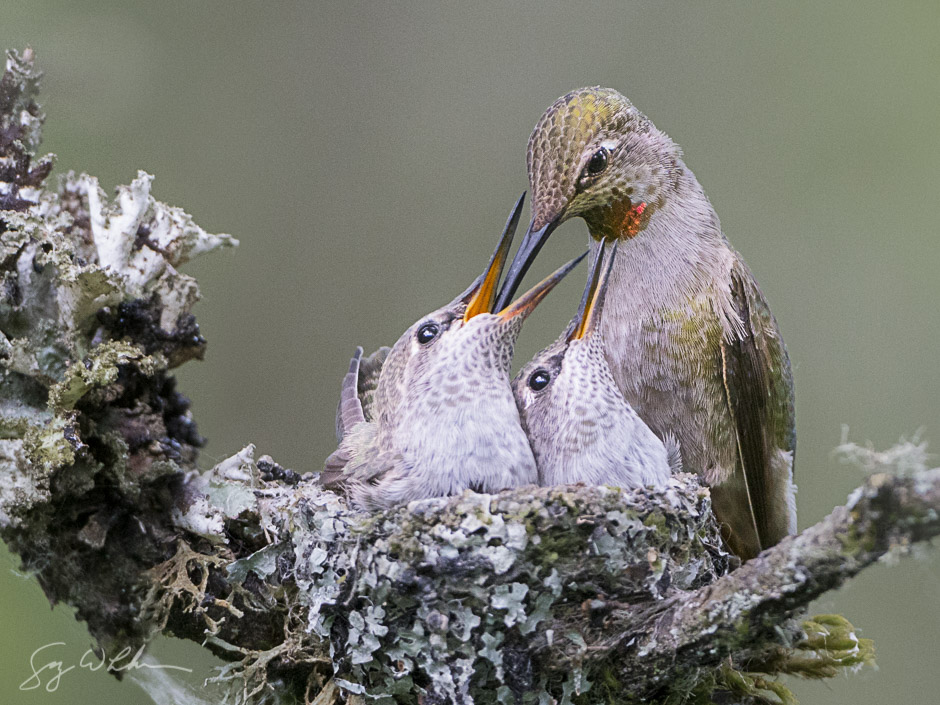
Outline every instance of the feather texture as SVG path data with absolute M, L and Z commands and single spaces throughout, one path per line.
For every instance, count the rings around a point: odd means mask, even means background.
M 732 418 L 737 449 L 734 486 L 743 486 L 745 496 L 742 505 L 749 508 L 753 535 L 735 536 L 728 542 L 740 544 L 745 558 L 775 544 L 794 529 L 793 503 L 787 500 L 792 490 L 792 462 L 795 446 L 791 371 L 786 349 L 777 332 L 776 324 L 763 295 L 743 261 L 738 257 L 732 270 L 731 293 L 734 307 L 741 324 L 741 333 L 722 343 L 722 372 L 728 408 Z M 781 468 L 788 458 L 790 467 Z

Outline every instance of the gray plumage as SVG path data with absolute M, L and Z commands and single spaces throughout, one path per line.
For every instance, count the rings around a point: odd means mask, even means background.
M 423 498 L 452 495 L 470 489 L 481 492 L 492 492 L 537 482 L 536 465 L 511 392 L 509 373 L 515 341 L 526 316 L 578 261 L 570 262 L 499 313 L 492 312 L 498 282 L 521 208 L 521 198 L 486 272 L 468 290 L 443 307 L 415 322 L 385 355 L 376 379 L 377 357 L 363 359 L 359 348 L 344 379 L 336 426 L 342 437 L 339 447 L 326 461 L 320 482 L 345 492 L 356 507 L 379 508 Z
M 597 257 L 578 313 L 564 333 L 523 367 L 513 382 L 513 390 L 536 461 L 540 486 L 567 484 L 609 485 L 627 488 L 664 486 L 671 473 L 677 471 L 678 450 L 670 437 L 665 445 L 637 414 L 618 389 L 604 354 L 604 347 L 595 327 L 603 306 L 606 285 L 614 259 L 612 254 L 605 266 L 603 257 Z

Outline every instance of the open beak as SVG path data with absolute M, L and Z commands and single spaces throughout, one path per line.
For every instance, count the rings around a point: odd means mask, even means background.
M 525 196 L 524 192 L 518 200 L 507 222 L 498 244 L 484 273 L 465 294 L 467 306 L 464 316 L 465 322 L 477 315 L 494 311 L 497 295 L 499 280 L 505 265 L 518 224 Z
M 567 337 L 568 341 L 582 339 L 596 328 L 601 316 L 611 271 L 616 254 L 619 240 L 615 240 L 610 245 L 606 239 L 602 241 L 580 303 L 578 315 L 572 325 Z M 609 255 L 605 266 L 605 251 L 609 251 Z
M 540 282 L 510 305 L 502 309 L 498 315 L 506 321 L 518 316 L 527 317 L 550 291 L 588 254 L 586 252 L 565 264 Z
M 500 310 L 506 307 L 513 296 L 531 264 L 550 235 L 559 224 L 561 219 L 556 219 L 537 230 L 533 230 L 534 220 L 530 225 L 510 266 L 509 271 L 496 305 L 496 309 Z

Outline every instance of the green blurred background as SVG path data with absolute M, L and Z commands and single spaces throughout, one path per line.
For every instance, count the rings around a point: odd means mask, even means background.
M 208 445 L 202 459 L 206 467 L 250 441 L 297 471 L 316 470 L 333 447 L 333 414 L 340 380 L 352 349 L 391 343 L 413 320 L 447 301 L 479 272 L 515 198 L 526 185 L 524 154 L 529 130 L 557 95 L 586 84 L 617 87 L 677 141 L 771 302 L 790 349 L 797 383 L 800 528 L 820 520 L 863 476 L 829 458 L 844 422 L 854 439 L 883 447 L 920 428 L 937 439 L 940 390 L 940 243 L 940 2 L 640 3 L 375 3 L 4 0 L 0 18 L 0 48 L 33 46 L 44 71 L 45 148 L 58 154 L 58 170 L 87 170 L 109 191 L 144 169 L 156 175 L 155 197 L 186 209 L 208 230 L 233 233 L 243 245 L 186 266 L 203 284 L 198 319 L 210 343 L 207 358 L 179 373 Z M 877 645 L 879 668 L 821 684 L 794 684 L 803 703 L 936 702 L 940 688 L 940 560 L 929 550 L 917 558 L 871 569 L 814 608 L 845 613 Z M 4 549 L 0 563 L 0 703 L 149 703 L 142 691 L 97 672 L 68 672 L 56 692 L 18 690 L 35 647 L 62 640 L 54 656 L 75 664 L 91 641 L 66 607 L 50 609 L 37 584 L 17 574 L 18 561 Z M 574 277 L 539 309 L 522 336 L 520 361 L 554 337 L 575 309 L 582 277 Z M 214 664 L 196 645 L 165 639 L 155 649 L 160 661 L 194 668 L 190 682 L 200 684 Z M 552 238 L 540 260 L 545 270 L 582 249 L 587 231 L 579 220 Z

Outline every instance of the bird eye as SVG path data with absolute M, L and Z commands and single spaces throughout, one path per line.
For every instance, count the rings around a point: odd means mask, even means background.
M 417 332 L 417 339 L 420 344 L 425 345 L 429 343 L 435 339 L 439 333 L 439 326 L 434 323 L 429 323 L 420 327 Z
M 545 369 L 539 369 L 532 373 L 528 381 L 528 385 L 532 390 L 537 391 L 544 389 L 548 385 L 551 380 L 550 374 Z
M 584 170 L 585 174 L 593 176 L 601 173 L 607 168 L 609 159 L 609 149 L 602 147 L 597 151 L 596 151 L 587 164 Z

